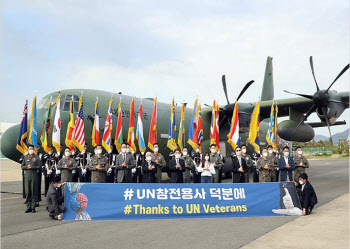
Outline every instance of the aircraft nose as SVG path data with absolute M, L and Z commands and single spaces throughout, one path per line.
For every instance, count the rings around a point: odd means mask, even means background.
M 20 125 L 19 124 L 10 128 L 5 131 L 1 138 L 1 151 L 4 156 L 14 161 L 18 161 L 19 160 L 21 156 L 21 152 L 20 152 L 16 149 L 16 145 L 19 132 Z

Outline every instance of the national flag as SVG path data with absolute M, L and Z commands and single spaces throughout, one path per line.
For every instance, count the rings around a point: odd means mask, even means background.
M 167 143 L 167 147 L 173 151 L 174 150 L 177 148 L 176 139 L 175 140 L 176 129 L 175 112 L 174 99 L 172 99 L 171 110 L 170 120 L 169 127 L 168 139 Z
M 273 102 L 271 106 L 271 108 L 269 122 L 268 130 L 266 136 L 266 140 L 269 145 L 273 146 L 274 150 L 275 144 L 275 110 L 275 105 L 273 100 Z
M 136 136 L 137 141 L 138 139 L 139 148 L 140 152 L 144 152 L 146 151 L 146 147 L 143 134 L 143 117 L 142 102 L 140 102 L 139 109 L 138 117 L 137 121 Z
M 239 113 L 237 101 L 236 100 L 233 112 L 233 114 L 231 122 L 231 126 L 229 134 L 227 135 L 228 139 L 228 144 L 229 142 L 234 150 L 235 150 L 238 145 L 239 147 Z
M 277 143 L 278 145 L 278 126 L 277 122 L 278 116 L 278 110 L 277 101 L 276 103 L 275 110 L 275 114 L 274 123 L 275 121 L 274 128 L 274 147 L 276 151 L 278 148 Z
M 248 142 L 253 145 L 254 148 L 257 153 L 260 153 L 260 145 L 259 134 L 260 116 L 260 100 L 259 100 L 256 105 L 252 113 L 250 125 L 250 129 L 248 138 Z
M 111 97 L 106 117 L 105 123 L 103 136 L 102 141 L 102 145 L 108 153 L 111 149 L 111 143 L 112 125 L 112 107 L 113 97 Z
M 49 135 L 51 131 L 51 120 L 52 102 L 52 97 L 50 97 L 49 102 L 49 106 L 47 110 L 47 113 L 44 126 L 43 129 L 42 134 L 40 140 L 41 138 L 42 147 L 45 152 L 48 153 L 51 151 L 51 148 L 49 144 Z
M 215 124 L 215 131 L 214 129 L 215 135 L 215 142 L 217 151 L 221 150 L 220 149 L 219 131 L 219 106 L 217 102 L 216 103 L 216 107 Z
M 23 154 L 25 154 L 26 153 L 28 149 L 27 145 L 27 138 L 28 134 L 27 129 L 27 117 L 28 105 L 28 101 L 26 98 L 26 100 L 22 117 L 19 134 L 17 141 L 16 148 L 18 150 Z
M 60 94 L 57 98 L 56 103 L 56 111 L 54 121 L 52 136 L 52 145 L 55 147 L 56 151 L 56 152 L 60 152 L 61 148 L 60 147 L 60 136 L 61 126 L 60 113 L 61 109 L 60 104 Z
M 120 100 L 118 108 L 118 120 L 116 129 L 115 140 L 114 142 L 116 147 L 119 153 L 121 150 L 121 144 L 123 143 L 122 126 L 122 118 L 121 103 L 122 105 L 121 100 Z
M 72 142 L 74 127 L 74 121 L 73 104 L 73 96 L 72 99 L 70 102 L 70 108 L 69 121 L 67 127 L 65 143 L 67 147 L 69 147 L 71 151 L 74 150 L 75 147 L 73 143 Z
M 36 99 L 37 97 L 35 96 L 32 103 L 32 109 L 30 118 L 30 122 L 29 137 L 28 142 L 33 145 L 35 149 L 35 153 L 37 153 L 37 145 L 38 143 L 37 138 L 38 140 L 37 131 L 37 116 Z
M 129 122 L 128 137 L 128 141 L 127 139 L 129 146 L 130 152 L 136 152 L 135 137 L 134 119 L 134 98 L 133 98 L 130 104 L 130 117 Z
M 85 146 L 84 148 L 85 143 L 84 126 L 84 117 L 83 100 L 83 96 L 81 96 L 79 100 L 79 111 L 76 117 L 74 125 L 72 140 L 73 145 L 75 145 L 79 150 L 80 151 L 85 151 Z
M 216 144 L 216 133 L 217 135 L 216 126 L 216 101 L 214 100 L 212 108 L 211 124 L 210 129 L 210 144 Z
M 92 135 L 92 146 L 95 147 L 100 144 L 99 129 L 99 113 L 98 100 L 98 96 L 96 99 L 95 106 L 95 110 L 94 121 Z
M 183 146 L 183 141 L 185 141 L 184 137 L 185 133 L 185 103 L 182 103 L 181 112 L 180 121 L 178 137 L 178 145 L 181 150 L 182 150 Z
M 193 149 L 196 150 L 198 147 L 198 101 L 196 98 L 193 109 L 193 113 L 191 119 L 189 130 L 189 135 L 188 144 L 190 144 Z
M 154 101 L 153 106 L 153 110 L 150 124 L 149 135 L 148 142 L 148 146 L 153 152 L 153 144 L 157 142 L 157 98 L 155 98 Z
M 201 106 L 199 103 L 198 108 L 198 124 L 197 128 L 198 138 L 197 143 L 199 147 L 199 151 L 202 152 L 202 146 L 203 134 L 202 117 L 201 110 Z

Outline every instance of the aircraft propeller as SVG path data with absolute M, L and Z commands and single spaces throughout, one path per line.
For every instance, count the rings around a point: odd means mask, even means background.
M 315 82 L 317 91 L 312 95 L 303 94 L 295 93 L 284 90 L 285 92 L 303 97 L 313 100 L 313 104 L 306 114 L 296 127 L 293 132 L 295 132 L 304 121 L 317 109 L 319 113 L 324 115 L 325 121 L 328 127 L 330 138 L 331 143 L 333 143 L 332 136 L 330 128 L 330 126 L 327 114 L 327 107 L 329 102 L 339 103 L 344 104 L 348 104 L 337 100 L 330 99 L 330 96 L 328 92 L 333 85 L 349 68 L 349 64 L 345 66 L 342 70 L 326 90 L 320 90 L 320 89 L 316 80 L 313 64 L 313 59 L 311 55 L 309 59 L 312 74 Z

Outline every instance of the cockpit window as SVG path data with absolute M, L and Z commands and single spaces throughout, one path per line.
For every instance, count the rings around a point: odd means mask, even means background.
M 65 112 L 69 112 L 70 110 L 70 102 L 72 99 L 73 96 L 73 112 L 78 112 L 79 106 L 79 98 L 81 98 L 77 95 L 66 95 L 64 105 L 62 105 L 63 107 L 63 111 Z
M 37 108 L 43 108 L 48 98 L 49 97 L 46 97 L 42 99 L 38 105 Z

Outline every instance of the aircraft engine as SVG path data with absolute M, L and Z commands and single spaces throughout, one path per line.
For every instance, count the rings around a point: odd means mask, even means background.
M 315 134 L 313 129 L 310 125 L 303 123 L 295 130 L 295 129 L 298 125 L 298 122 L 291 120 L 285 120 L 278 124 L 278 135 L 283 139 L 289 141 L 302 142 L 306 142 L 310 141 L 314 138 Z

